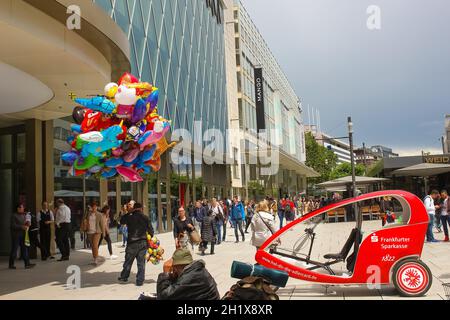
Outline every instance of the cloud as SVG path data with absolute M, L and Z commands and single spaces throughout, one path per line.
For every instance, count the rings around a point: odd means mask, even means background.
M 442 149 L 440 148 L 436 148 L 424 146 L 419 146 L 417 147 L 406 147 L 408 148 L 400 147 L 394 147 L 393 150 L 401 156 L 419 156 L 422 154 L 422 150 L 425 153 L 438 154 L 442 154 Z

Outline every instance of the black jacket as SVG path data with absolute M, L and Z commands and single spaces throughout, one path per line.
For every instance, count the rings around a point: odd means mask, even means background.
M 132 243 L 141 240 L 146 240 L 147 238 L 146 234 L 149 233 L 153 238 L 154 231 L 152 226 L 148 217 L 138 210 L 134 211 L 123 216 L 122 217 L 120 223 L 123 225 L 127 225 L 128 233 L 128 243 Z
M 26 221 L 26 217 L 25 214 L 20 214 L 16 212 L 11 217 L 10 226 L 11 236 L 15 238 L 26 235 L 24 230 L 23 229 L 23 225 L 24 227 Z
M 181 221 L 178 217 L 173 220 L 174 224 L 173 234 L 175 238 L 181 233 L 185 232 L 183 231 L 188 231 L 188 232 L 192 231 L 187 225 L 189 224 L 194 225 L 194 224 L 191 218 L 187 216 L 185 221 Z
M 175 281 L 171 281 L 168 274 L 162 273 L 158 276 L 157 285 L 157 299 L 162 300 L 219 300 L 220 296 L 217 288 L 217 284 L 205 267 L 205 262 L 202 260 L 196 260 L 185 267 L 182 273 Z
M 217 233 L 216 224 L 216 219 L 211 216 L 205 216 L 202 222 L 201 231 L 201 237 L 203 241 L 210 242 L 214 241 Z

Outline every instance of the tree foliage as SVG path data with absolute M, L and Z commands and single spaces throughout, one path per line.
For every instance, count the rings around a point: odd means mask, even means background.
M 330 179 L 336 179 L 341 178 L 346 176 L 350 176 L 352 175 L 351 164 L 349 163 L 342 163 L 338 165 L 332 170 L 332 171 L 330 175 Z M 363 176 L 365 173 L 365 169 L 364 165 L 360 164 L 356 164 L 355 167 L 355 175 L 358 176 Z
M 329 180 L 331 173 L 335 167 L 337 162 L 337 156 L 330 150 L 318 144 L 311 133 L 309 132 L 305 133 L 306 156 L 306 160 L 305 164 L 313 169 L 320 174 L 320 177 L 308 179 L 310 180 L 308 181 L 314 184 L 322 182 Z

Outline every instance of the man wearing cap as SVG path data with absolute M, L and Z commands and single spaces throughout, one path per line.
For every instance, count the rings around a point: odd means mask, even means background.
M 193 260 L 191 252 L 188 248 L 180 248 L 175 251 L 171 259 L 165 262 L 163 268 L 163 273 L 159 274 L 157 282 L 157 299 L 162 300 L 219 300 L 220 296 L 217 288 L 217 284 L 205 267 L 205 262 L 202 260 Z

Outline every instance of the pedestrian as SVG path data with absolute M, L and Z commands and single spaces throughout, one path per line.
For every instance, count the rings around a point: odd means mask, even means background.
M 287 224 L 295 219 L 295 206 L 293 202 L 290 198 L 286 198 L 283 204 L 284 213 L 286 221 Z
M 217 234 L 217 230 L 215 221 L 215 217 L 213 217 L 213 211 L 211 208 L 203 219 L 202 223 L 201 236 L 202 241 L 200 245 L 200 250 L 202 253 L 202 255 L 204 255 L 207 248 L 208 242 L 210 245 L 210 254 L 214 256 L 214 248 Z
M 220 300 L 220 296 L 218 291 L 216 282 L 206 268 L 204 260 L 198 260 L 194 261 L 191 252 L 185 248 L 176 249 L 171 259 L 166 261 L 163 266 L 163 272 L 159 274 L 157 281 L 157 299 L 162 300 Z
M 93 258 L 93 264 L 96 265 L 98 264 L 98 253 L 99 245 L 101 237 L 106 235 L 103 234 L 105 229 L 104 224 L 104 220 L 102 214 L 98 211 L 98 207 L 95 201 L 91 203 L 90 210 L 86 218 L 85 217 L 85 222 L 88 238 L 91 245 L 91 249 Z
M 245 242 L 245 238 L 244 231 L 242 225 L 243 221 L 245 221 L 245 212 L 244 207 L 238 196 L 235 196 L 233 205 L 231 207 L 230 219 L 232 223 L 234 228 L 236 241 L 234 242 L 239 243 L 238 228 L 240 232 L 242 237 L 242 241 Z
M 194 224 L 191 218 L 187 216 L 184 207 L 178 207 L 178 216 L 174 220 L 174 227 L 173 232 L 175 243 L 176 248 L 183 248 L 187 247 L 189 240 L 189 233 L 195 229 Z M 191 244 L 192 248 L 193 250 L 193 244 Z
M 223 230 L 222 241 L 224 242 L 226 239 L 227 224 L 229 220 L 229 209 L 227 205 L 226 206 L 226 201 L 222 201 L 222 200 L 219 202 L 223 210 L 224 219 L 223 222 Z
M 429 222 L 426 237 L 427 242 L 440 242 L 434 238 L 433 231 L 433 227 L 435 219 L 435 211 L 440 207 L 437 205 L 435 205 L 435 200 L 437 200 L 439 196 L 439 192 L 436 190 L 432 190 L 431 193 L 424 198 L 424 204 L 426 209 L 429 216 Z
M 281 229 L 283 226 L 283 221 L 285 217 L 285 211 L 284 206 L 285 202 L 285 198 L 282 198 L 278 203 L 278 208 L 277 213 L 279 218 L 280 226 L 279 228 Z
M 52 258 L 50 253 L 51 237 L 51 226 L 54 222 L 54 217 L 53 213 L 49 208 L 47 201 L 43 201 L 41 210 L 37 214 L 36 219 L 39 224 L 40 241 L 41 247 L 41 260 L 46 261 L 49 257 Z
M 226 225 L 224 226 L 225 217 L 224 216 L 224 212 L 222 207 L 216 198 L 212 198 L 211 201 L 211 209 L 213 212 L 213 217 L 214 217 L 217 230 L 217 245 L 220 245 L 222 240 L 222 228 L 227 228 L 226 227 Z
M 442 190 L 441 193 L 442 202 L 441 213 L 441 217 L 440 217 L 445 236 L 444 241 L 448 243 L 449 239 L 448 227 L 450 224 L 450 217 L 448 213 L 449 208 L 448 203 L 448 194 L 446 190 Z
M 69 239 L 70 235 L 71 215 L 71 211 L 69 207 L 65 204 L 63 199 L 59 199 L 55 202 L 57 206 L 55 214 L 55 221 L 56 229 L 55 227 L 56 238 L 56 242 L 61 254 L 61 258 L 57 261 L 65 261 L 69 260 L 70 254 L 70 246 Z
M 29 258 L 32 259 L 36 259 L 37 257 L 37 248 L 39 248 L 42 252 L 41 245 L 39 238 L 39 225 L 37 219 L 37 214 L 33 212 L 28 212 L 27 215 L 30 222 L 30 226 L 28 232 L 30 245 L 29 250 Z M 42 259 L 42 254 L 41 252 L 41 257 Z
M 110 207 L 106 204 L 101 210 L 103 222 L 103 231 L 101 235 L 100 239 L 98 243 L 98 247 L 100 247 L 103 240 L 107 242 L 108 251 L 110 255 L 110 259 L 112 260 L 117 259 L 117 256 L 113 254 L 112 245 L 112 241 L 110 235 Z
M 270 213 L 270 209 L 265 201 L 261 201 L 258 205 L 255 211 L 256 211 L 251 221 L 251 232 L 252 230 L 251 244 L 258 250 L 264 242 L 274 234 L 277 230 L 275 219 L 274 215 Z
M 145 280 L 145 257 L 148 249 L 147 238 L 147 234 L 153 237 L 154 233 L 153 228 L 148 217 L 142 213 L 142 203 L 134 203 L 133 211 L 128 213 L 122 217 L 121 224 L 127 225 L 128 229 L 128 238 L 125 257 L 125 261 L 123 265 L 123 269 L 118 280 L 121 282 L 127 282 L 129 277 L 134 260 L 136 259 L 138 270 L 136 278 L 136 286 L 142 286 Z
M 441 214 L 443 202 L 444 201 L 440 195 L 437 200 L 436 202 L 435 200 L 435 204 L 439 206 L 439 208 L 437 208 L 435 212 L 435 216 L 434 225 L 438 233 L 442 232 Z
M 246 219 L 245 233 L 248 233 L 248 229 L 251 223 L 253 215 L 254 215 L 255 208 L 255 204 L 253 200 L 252 200 L 246 204 Z
M 30 263 L 29 256 L 28 247 L 25 242 L 26 234 L 30 226 L 30 222 L 26 220 L 25 209 L 23 204 L 18 204 L 16 207 L 16 212 L 12 214 L 11 219 L 10 225 L 11 239 L 11 248 L 9 260 L 9 269 L 16 269 L 15 265 L 15 261 L 17 257 L 17 251 L 20 247 L 20 254 L 23 261 L 26 269 L 33 268 L 35 264 Z
M 195 217 L 194 223 L 196 224 L 195 226 L 197 230 L 201 230 L 201 224 L 203 220 L 203 219 L 206 215 L 206 210 L 203 206 L 201 201 L 199 200 L 197 200 L 195 204 L 194 213 L 194 219 Z
M 194 218 L 195 220 L 194 215 L 194 211 L 195 207 L 193 202 L 191 201 L 190 201 L 187 208 L 187 214 L 188 212 L 187 216 L 191 218 L 193 222 Z

